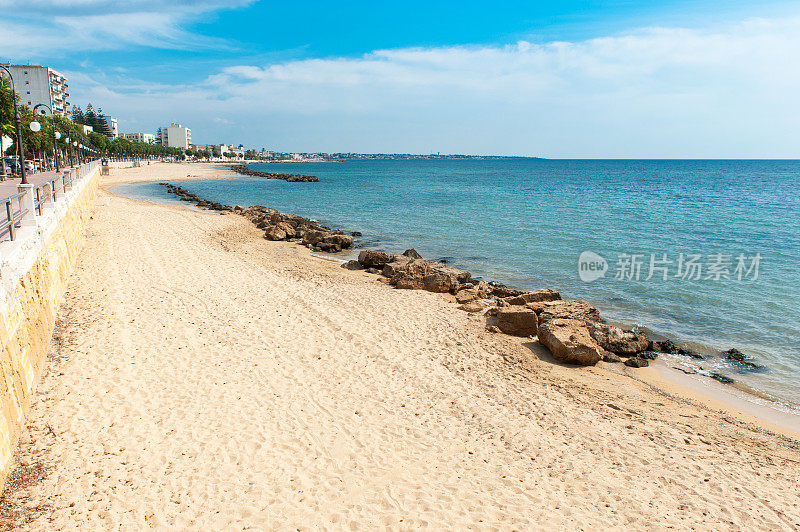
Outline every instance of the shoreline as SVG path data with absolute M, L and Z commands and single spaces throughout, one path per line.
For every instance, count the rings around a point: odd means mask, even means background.
M 173 180 L 188 174 L 184 165 L 113 170 L 104 179 L 87 228 L 88 235 L 58 314 L 57 333 L 16 454 L 16 486 L 3 492 L 0 524 L 30 530 L 79 529 L 410 528 L 461 529 L 476 524 L 497 529 L 576 528 L 794 528 L 800 518 L 800 441 L 648 382 L 653 367 L 635 371 L 615 363 L 578 368 L 557 362 L 537 340 L 487 332 L 483 318 L 457 309 L 452 295 L 416 290 L 391 290 L 366 271 L 348 271 L 300 246 L 264 240 L 263 232 L 245 218 L 157 200 L 130 199 L 110 191 L 117 183 Z M 200 180 L 213 172 L 191 172 Z
M 657 361 L 651 361 L 655 370 L 643 372 L 645 381 L 652 385 L 665 386 L 673 391 L 681 391 L 683 395 L 699 402 L 707 407 L 722 411 L 731 409 L 735 415 L 751 423 L 755 422 L 763 428 L 794 439 L 800 439 L 800 410 L 794 405 L 786 405 L 777 398 L 772 398 L 756 390 L 737 383 L 726 383 L 708 372 L 695 372 L 692 378 L 677 367 L 692 360 L 688 356 L 666 354 L 673 358 L 677 358 L 677 365 L 661 356 Z M 321 254 L 322 250 L 313 249 L 310 255 L 323 260 L 331 260 L 344 263 L 358 255 L 358 251 L 364 250 L 357 245 L 352 248 L 339 250 L 327 257 Z M 671 334 L 647 330 L 648 336 L 658 339 L 678 342 Z M 614 320 L 609 324 L 629 329 L 629 322 Z M 196 206 L 197 209 L 211 208 L 207 206 Z M 604 366 L 612 367 L 609 363 L 603 362 Z M 506 288 L 516 290 L 515 286 Z M 301 242 L 292 242 L 303 246 Z M 632 368 L 623 368 L 625 372 Z M 228 206 L 232 213 L 234 208 Z M 340 258 L 345 255 L 348 259 Z M 507 286 L 499 283 L 503 287 Z

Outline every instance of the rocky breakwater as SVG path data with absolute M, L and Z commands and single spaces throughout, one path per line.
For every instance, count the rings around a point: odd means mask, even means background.
M 301 243 L 314 251 L 335 253 L 351 247 L 354 242 L 354 235 L 322 225 L 315 221 L 293 214 L 282 213 L 270 208 L 261 206 L 253 206 L 235 211 L 250 220 L 260 229 L 265 230 L 265 238 L 272 241 L 285 241 Z
M 231 212 L 245 217 L 255 224 L 258 228 L 264 230 L 264 236 L 267 240 L 295 242 L 306 246 L 314 251 L 334 253 L 349 248 L 353 245 L 355 236 L 361 236 L 358 232 L 347 234 L 341 230 L 328 227 L 310 219 L 294 214 L 282 213 L 274 209 L 262 206 L 252 206 L 245 208 L 238 206 L 231 206 L 206 200 L 181 187 L 167 183 L 159 183 L 165 187 L 169 193 L 177 196 L 182 201 L 193 203 L 200 207 L 225 213 Z
M 636 331 L 623 329 L 605 322 L 596 308 L 582 300 L 563 300 L 557 290 L 545 289 L 525 292 L 500 284 L 473 279 L 470 272 L 453 267 L 441 262 L 424 259 L 414 249 L 393 255 L 375 250 L 363 250 L 358 258 L 343 265 L 347 269 L 362 270 L 381 275 L 381 281 L 398 289 L 413 289 L 452 294 L 460 309 L 470 313 L 479 313 L 487 317 L 487 330 L 516 336 L 536 338 L 560 362 L 578 365 L 596 365 L 599 361 L 620 362 L 626 359 L 626 366 L 643 367 L 657 355 L 658 346 Z
M 242 175 L 258 177 L 263 177 L 269 179 L 274 179 L 283 180 L 289 182 L 319 182 L 320 180 L 315 176 L 296 174 L 287 174 L 263 172 L 253 170 L 245 165 L 232 165 L 230 170 Z

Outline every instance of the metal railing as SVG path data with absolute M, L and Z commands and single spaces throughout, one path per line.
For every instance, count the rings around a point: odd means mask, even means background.
M 0 240 L 4 239 L 7 234 L 10 241 L 15 240 L 17 225 L 28 212 L 27 209 L 22 209 L 20 199 L 24 196 L 25 192 L 19 192 L 2 200 L 5 205 L 4 211 L 7 217 L 6 221 L 0 223 Z M 17 202 L 17 208 L 12 207 L 15 199 Z
M 32 201 L 28 201 L 27 205 L 32 207 L 36 216 L 41 216 L 45 207 L 49 204 L 53 204 L 70 190 L 75 180 L 88 176 L 99 164 L 96 160 L 85 164 L 67 169 L 48 180 L 37 184 L 32 187 Z M 28 192 L 20 190 L 20 191 L 0 200 L 5 206 L 4 213 L 0 213 L 0 220 L 5 213 L 5 220 L 0 222 L 0 241 L 15 240 L 17 229 L 21 226 L 24 219 L 30 212 L 30 208 L 23 208 L 24 198 Z

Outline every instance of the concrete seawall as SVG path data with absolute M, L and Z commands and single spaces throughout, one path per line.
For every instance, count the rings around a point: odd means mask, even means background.
M 56 315 L 77 256 L 85 240 L 85 229 L 99 185 L 99 170 L 95 167 L 84 169 L 86 176 L 73 181 L 71 190 L 63 191 L 57 201 L 44 204 L 40 215 L 29 219 L 18 231 L 14 242 L 0 242 L 0 491 L 12 468 L 14 451 L 34 392 L 43 368 L 53 332 Z

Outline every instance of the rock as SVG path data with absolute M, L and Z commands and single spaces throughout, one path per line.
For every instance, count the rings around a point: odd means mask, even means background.
M 353 231 L 349 234 L 354 237 L 360 237 L 364 235 L 361 232 L 357 231 Z
M 590 334 L 584 321 L 573 319 L 554 318 L 543 322 L 539 319 L 538 337 L 541 344 L 549 349 L 555 359 L 565 363 L 588 366 L 596 364 L 602 357 L 599 346 Z
M 681 347 L 678 351 L 678 354 L 692 358 L 701 360 L 704 359 L 704 356 L 690 349 Z
M 731 378 L 720 373 L 714 372 L 709 376 L 713 379 L 725 384 L 733 384 L 735 381 Z
M 362 265 L 356 260 L 350 260 L 341 265 L 343 266 L 342 267 L 349 270 L 362 270 L 364 269 Z
M 391 279 L 393 285 L 400 289 L 423 289 L 423 280 L 430 270 L 430 262 L 423 259 L 415 259 L 406 264 L 404 268 L 397 272 Z
M 455 292 L 463 281 L 467 280 L 472 276 L 469 272 L 449 267 L 423 259 L 414 259 L 409 262 L 392 277 L 392 284 L 401 289 L 423 289 L 434 292 Z
M 458 308 L 467 312 L 471 313 L 475 313 L 480 312 L 492 305 L 491 302 L 484 300 L 473 300 L 459 306 Z
M 732 362 L 741 369 L 752 371 L 765 371 L 766 367 L 756 363 L 747 355 L 734 348 L 721 353 L 722 357 Z
M 604 349 L 601 349 L 601 354 L 603 362 L 614 363 L 619 363 L 622 359 L 617 355 Z
M 531 336 L 536 336 L 538 332 L 538 319 L 535 313 L 529 309 L 523 308 L 506 307 L 499 310 L 497 314 L 497 325 L 501 331 L 507 334 L 526 337 Z
M 424 289 L 431 292 L 444 293 L 454 291 L 459 285 L 457 279 L 453 275 L 441 270 L 437 269 L 435 270 L 430 270 L 428 274 L 423 277 L 422 283 Z
M 308 230 L 303 235 L 303 243 L 309 245 L 314 246 L 318 246 L 319 243 L 322 242 L 327 234 L 325 231 L 317 230 Z
M 412 259 L 422 259 L 422 257 L 415 249 L 411 248 L 406 250 L 401 254 Z
M 381 271 L 375 268 L 366 268 L 366 270 L 364 270 L 368 273 L 375 274 L 380 274 L 381 272 Z
M 495 325 L 487 325 L 486 328 L 487 332 L 496 333 L 501 333 L 502 331 Z
M 285 238 L 294 238 L 296 234 L 295 227 L 289 223 L 282 221 L 277 223 L 275 227 L 281 230 L 285 233 Z
M 740 362 L 745 360 L 747 358 L 744 353 L 734 348 L 728 350 L 721 353 L 721 355 L 728 360 L 736 361 Z
M 600 323 L 590 322 L 589 327 L 590 333 L 600 346 L 607 350 L 617 354 L 626 355 L 631 355 L 643 351 L 648 347 L 649 343 L 644 335 L 631 331 L 625 331 L 618 327 Z
M 677 346 L 675 343 L 670 340 L 666 340 L 664 341 L 654 342 L 650 350 L 662 353 L 671 354 L 678 354 L 697 359 L 703 359 L 704 357 L 700 354 L 687 348 Z
M 626 360 L 624 364 L 630 367 L 637 368 L 648 367 L 650 362 L 646 359 L 641 357 L 633 357 Z
M 284 240 L 286 237 L 286 233 L 282 230 L 277 227 L 278 226 L 273 226 L 266 232 L 265 236 L 268 240 L 277 241 Z
M 481 297 L 481 293 L 477 289 L 471 288 L 466 288 L 458 291 L 455 296 L 456 300 L 459 304 L 464 304 L 479 298 Z
M 317 177 L 313 176 L 294 174 L 281 174 L 256 171 L 244 165 L 231 165 L 231 170 L 242 175 L 250 176 L 265 177 L 269 179 L 278 179 L 290 182 L 320 182 Z
M 492 288 L 492 295 L 499 298 L 513 297 L 516 296 L 521 295 L 526 292 L 516 289 L 497 283 L 491 284 Z
M 329 234 L 324 237 L 324 242 L 330 244 L 334 245 L 341 249 L 345 249 L 350 248 L 354 241 L 354 239 L 352 236 L 344 234 L 335 233 L 333 234 Z
M 367 268 L 376 268 L 378 267 L 383 268 L 390 260 L 390 256 L 383 252 L 372 250 L 363 250 L 358 257 L 358 261 Z
M 505 298 L 505 301 L 512 305 L 524 305 L 528 303 L 552 301 L 559 300 L 561 299 L 560 295 L 557 291 L 550 289 L 542 289 L 534 291 L 521 294 L 521 295 Z
M 539 324 L 559 318 L 564 319 L 574 319 L 595 322 L 601 322 L 602 320 L 597 309 L 584 300 L 568 300 L 564 301 L 558 300 L 559 301 L 541 302 L 543 307 L 539 314 Z M 538 305 L 536 303 L 531 305 Z
M 382 275 L 389 278 L 393 277 L 402 271 L 407 267 L 408 262 L 402 262 L 392 261 L 383 266 Z
M 649 360 L 655 360 L 659 357 L 659 353 L 652 351 L 642 351 L 644 352 L 637 353 L 636 356 L 642 358 Z

